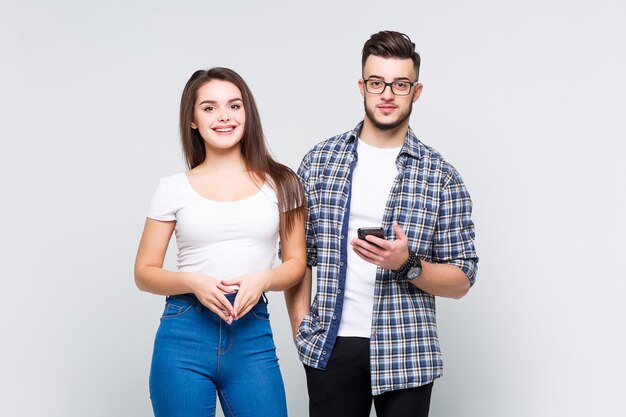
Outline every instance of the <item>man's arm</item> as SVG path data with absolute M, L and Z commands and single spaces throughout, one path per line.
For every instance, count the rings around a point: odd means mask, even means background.
M 404 232 L 397 223 L 393 224 L 396 240 L 386 240 L 371 236 L 366 237 L 367 241 L 360 239 L 354 239 L 350 242 L 359 257 L 384 269 L 397 270 L 409 259 L 408 238 Z M 463 271 L 457 266 L 449 264 L 427 262 L 422 260 L 422 272 L 419 277 L 410 282 L 418 288 L 423 291 L 436 296 L 455 298 L 461 298 L 467 293 L 470 287 L 470 281 Z
M 437 296 L 459 299 L 466 295 L 470 288 L 470 281 L 463 271 L 456 265 L 431 263 L 421 260 L 422 272 L 419 277 L 409 281 L 412 284 L 424 292 Z
M 303 279 L 297 284 L 292 287 L 285 290 L 284 295 L 292 329 L 292 333 L 294 340 L 296 336 L 298 329 L 304 318 L 310 311 L 311 303 L 312 281 L 312 266 L 307 266 Z M 310 151 L 303 159 L 297 171 L 297 174 L 302 185 L 304 192 L 307 197 L 307 216 L 305 223 L 305 233 L 307 253 L 307 261 L 308 265 L 316 265 L 316 237 L 310 222 L 310 211 L 316 209 L 309 198 L 309 169 L 310 165 L 309 160 L 311 153 Z
M 304 277 L 300 283 L 284 291 L 284 295 L 290 320 L 294 341 L 299 326 L 304 318 L 310 311 L 312 284 L 312 271 L 311 267 L 307 267 Z

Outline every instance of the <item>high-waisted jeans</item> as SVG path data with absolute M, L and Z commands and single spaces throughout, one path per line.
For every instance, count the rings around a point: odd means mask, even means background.
M 262 299 L 248 314 L 229 325 L 202 304 L 192 295 L 168 297 L 155 342 L 150 375 L 150 394 L 155 417 L 211 417 L 215 415 L 217 393 L 225 417 L 257 416 L 278 417 L 287 416 L 285 392 L 274 344 L 266 303 Z M 233 302 L 235 296 L 228 294 L 228 298 Z

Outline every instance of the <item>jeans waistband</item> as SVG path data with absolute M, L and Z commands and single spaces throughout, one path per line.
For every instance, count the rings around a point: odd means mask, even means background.
M 175 298 L 195 306 L 203 306 L 203 305 L 194 293 L 187 293 L 185 294 L 181 294 L 177 295 L 167 296 L 167 299 L 171 298 Z M 268 299 L 265 293 L 262 293 L 261 297 L 257 303 L 261 303 L 268 304 Z M 233 293 L 229 294 L 225 294 L 231 303 L 234 302 L 235 297 L 237 293 Z

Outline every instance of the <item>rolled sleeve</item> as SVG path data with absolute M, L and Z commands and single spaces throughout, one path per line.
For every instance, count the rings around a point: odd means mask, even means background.
M 442 189 L 440 197 L 439 214 L 434 237 L 433 254 L 436 262 L 454 265 L 460 268 L 467 275 L 471 286 L 475 283 L 478 259 L 474 245 L 475 231 L 474 224 L 471 219 L 472 207 L 471 198 L 460 176 L 454 170 L 449 174 L 449 179 Z
M 303 188 L 307 200 L 308 212 L 305 224 L 307 258 L 307 264 L 309 267 L 313 267 L 317 265 L 317 241 L 315 231 L 312 224 L 311 217 L 311 211 L 317 209 L 317 207 L 311 200 L 309 176 L 309 153 L 303 159 L 298 169 L 297 174 Z

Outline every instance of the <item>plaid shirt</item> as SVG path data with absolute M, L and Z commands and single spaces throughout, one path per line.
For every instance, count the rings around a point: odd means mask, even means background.
M 317 269 L 317 290 L 310 311 L 301 324 L 295 341 L 302 363 L 314 368 L 325 369 L 336 339 L 342 312 L 346 275 L 348 242 L 347 235 L 350 204 L 352 171 L 357 161 L 357 139 L 362 126 L 362 122 L 353 130 L 319 143 L 304 158 L 299 168 L 298 173 L 308 199 L 308 216 L 306 227 L 308 265 Z M 462 269 L 473 286 L 478 260 L 473 244 L 474 228 L 471 218 L 471 199 L 457 171 L 434 150 L 420 143 L 409 128 L 403 147 L 396 160 L 398 171 L 384 210 L 382 225 L 387 239 L 395 239 L 392 224 L 395 220 L 408 236 L 409 250 L 418 252 L 419 257 L 429 262 L 452 264 Z M 378 268 L 376 275 L 370 347 L 370 361 L 372 394 L 377 395 L 389 391 L 420 386 L 431 382 L 442 374 L 442 359 L 438 341 L 435 313 L 435 297 L 420 290 L 402 277 L 398 276 L 389 270 Z

